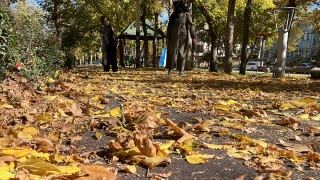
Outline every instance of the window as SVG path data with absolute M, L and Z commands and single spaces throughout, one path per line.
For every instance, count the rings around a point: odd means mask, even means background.
M 311 38 L 311 33 L 307 31 L 303 33 L 305 34 L 304 35 L 303 40 L 310 40 Z
M 309 55 L 309 49 L 299 49 L 299 58 L 307 58 Z
M 314 38 L 313 41 L 313 45 L 317 45 L 319 41 L 318 39 Z
M 293 57 L 293 52 L 287 52 L 287 56 L 288 58 Z
M 196 45 L 196 51 L 197 53 L 201 53 L 204 52 L 204 48 L 203 45 Z
M 272 58 L 273 56 L 273 51 L 274 50 L 270 49 L 266 51 L 266 57 L 268 58 Z

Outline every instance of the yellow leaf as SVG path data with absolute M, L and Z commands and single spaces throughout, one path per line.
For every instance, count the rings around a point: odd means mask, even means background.
M 54 79 L 50 77 L 48 81 L 50 83 L 56 82 L 53 80 Z
M 97 95 L 95 96 L 91 98 L 90 97 L 90 101 L 98 101 L 99 99 L 99 95 Z
M 60 170 L 54 165 L 50 163 L 45 161 L 45 160 L 40 159 L 33 156 L 32 157 L 28 159 L 28 160 L 24 162 L 19 164 L 17 167 L 17 169 L 22 168 L 28 169 L 32 171 L 48 172 L 55 173 L 60 173 Z
M 211 149 L 216 150 L 216 149 L 221 150 L 222 149 L 227 150 L 225 149 L 229 149 L 233 146 L 227 145 L 222 145 L 210 144 L 206 144 L 205 142 L 204 146 Z
M 33 150 L 31 149 L 1 149 L 1 156 L 11 155 L 17 158 L 19 158 L 27 155 L 32 153 Z
M 141 163 L 149 167 L 149 168 L 153 168 L 158 165 L 161 164 L 163 164 L 163 162 L 167 161 L 167 158 L 164 158 L 159 156 L 156 156 L 152 157 L 148 157 L 145 159 L 141 161 Z
M 60 108 L 56 111 L 58 111 L 59 117 L 69 117 L 69 116 L 65 114 L 65 112 L 61 109 Z
M 41 121 L 46 122 L 51 121 L 51 117 L 45 116 L 38 116 L 35 118 L 37 121 Z
M 228 150 L 227 151 L 227 155 L 230 157 L 234 157 L 240 159 L 249 160 L 250 158 L 248 154 L 249 154 L 251 153 L 247 150 L 238 150 L 233 148 Z
M 95 115 L 94 114 L 94 118 L 106 118 L 110 117 L 110 113 L 105 114 Z
M 15 108 L 11 105 L 7 104 L 2 104 L 4 105 L 0 105 L 0 107 L 7 109 L 11 109 Z
M 44 96 L 44 98 L 50 101 L 51 101 L 58 97 L 59 96 Z
M 13 171 L 14 169 L 14 163 L 11 162 L 10 165 L 6 166 L 0 166 L 0 178 L 1 180 L 5 180 L 14 179 L 15 177 L 15 172 Z
M 237 101 L 231 100 L 231 99 L 227 101 L 221 101 L 223 100 L 219 101 L 219 104 L 226 105 L 231 105 L 237 103 Z
M 121 114 L 120 107 L 116 107 L 118 108 L 115 108 L 110 111 L 110 115 L 114 117 L 116 117 L 120 115 Z
M 206 159 L 212 158 L 215 156 L 213 155 L 209 155 L 199 154 L 195 154 L 197 155 L 186 156 L 186 160 L 191 164 L 203 164 L 207 162 L 208 160 Z
M 136 166 L 130 165 L 132 166 L 127 166 L 123 167 L 125 168 L 125 172 L 129 173 L 136 174 Z
M 31 155 L 36 157 L 45 159 L 45 160 L 49 161 L 50 159 L 51 154 L 47 153 L 37 152 L 38 151 L 33 151 L 31 154 Z
M 286 110 L 294 108 L 297 108 L 295 106 L 290 103 L 286 102 L 282 102 L 280 108 L 278 109 L 282 110 Z
M 320 120 L 320 114 L 316 115 L 318 116 L 311 117 L 311 120 L 318 121 Z M 1 143 L 0 142 L 0 144 L 1 144 Z
M 162 150 L 166 150 L 170 148 L 175 142 L 176 141 L 169 141 L 165 143 L 160 145 L 160 149 Z
M 21 132 L 23 136 L 24 137 L 30 140 L 34 137 L 33 136 L 40 134 L 39 130 L 33 127 L 25 127 Z
M 116 155 L 131 156 L 141 155 L 142 154 L 137 146 L 135 146 L 129 149 L 123 150 L 122 150 L 118 152 L 115 152 L 112 154 Z
M 118 90 L 114 87 L 109 90 L 114 93 L 115 92 Z
M 106 105 L 104 104 L 99 104 L 95 103 L 94 106 L 99 109 L 104 109 Z
M 305 119 L 309 119 L 309 114 L 302 114 L 298 116 L 300 117 L 298 118 Z
M 50 157 L 50 162 L 59 162 L 57 163 L 65 162 L 66 156 L 61 156 L 57 154 L 51 154 Z
M 214 107 L 217 109 L 225 111 L 229 111 L 230 110 L 228 105 L 215 105 Z
M 73 166 L 57 166 L 57 167 L 60 171 L 61 173 L 72 174 L 79 172 L 81 169 L 79 167 Z
M 61 72 L 62 71 L 59 70 L 55 71 L 55 77 L 54 75 L 55 78 L 58 77 Z
M 313 100 L 308 98 L 305 98 L 299 101 L 291 101 L 289 102 L 297 108 L 299 108 L 307 106 L 312 104 L 316 104 L 317 102 Z
M 95 135 L 98 141 L 99 140 L 102 138 L 102 133 L 98 132 L 97 130 L 95 134 Z

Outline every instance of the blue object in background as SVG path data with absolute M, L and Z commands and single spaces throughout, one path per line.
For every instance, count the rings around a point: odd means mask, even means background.
M 168 49 L 164 48 L 163 47 L 160 59 L 160 63 L 159 66 L 161 67 L 165 67 L 166 63 L 166 58 L 167 54 L 166 56 L 167 52 L 166 54 L 167 50 Z

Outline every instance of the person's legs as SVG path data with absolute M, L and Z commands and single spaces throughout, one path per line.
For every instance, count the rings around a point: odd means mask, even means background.
M 169 42 L 167 52 L 166 67 L 168 70 L 168 75 L 170 75 L 171 74 L 174 67 L 174 64 L 176 60 L 176 49 L 171 47 L 173 47 Z
M 177 65 L 177 70 L 179 71 L 179 75 L 181 76 L 184 75 L 185 59 L 186 61 L 187 51 L 187 44 L 185 43 L 181 43 L 178 50 Z
M 118 70 L 117 64 L 118 65 L 116 57 L 116 49 L 115 45 L 112 49 L 112 52 L 110 53 L 111 55 L 111 60 L 112 70 L 113 72 L 117 72 Z

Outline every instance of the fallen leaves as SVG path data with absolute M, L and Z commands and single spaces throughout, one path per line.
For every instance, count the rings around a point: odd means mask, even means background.
M 124 163 L 123 169 L 126 173 L 137 174 L 137 167 L 144 166 L 151 168 L 158 166 L 170 166 L 173 161 L 185 160 L 192 165 L 222 160 L 226 156 L 243 160 L 247 166 L 276 177 L 290 177 L 291 171 L 283 164 L 289 161 L 296 164 L 296 169 L 302 171 L 305 165 L 317 170 L 320 157 L 316 150 L 316 144 L 305 143 L 306 135 L 319 136 L 320 128 L 317 124 L 305 128 L 300 120 L 311 120 L 315 122 L 320 120 L 320 106 L 317 101 L 317 95 L 305 97 L 296 92 L 283 92 L 279 90 L 283 86 L 285 90 L 297 87 L 301 82 L 289 79 L 282 81 L 269 78 L 253 78 L 200 72 L 175 81 L 175 77 L 165 78 L 162 71 L 148 72 L 136 71 L 117 74 L 101 74 L 98 69 L 96 73 L 89 73 L 84 70 L 62 75 L 59 71 L 59 80 L 46 76 L 37 89 L 27 84 L 24 78 L 16 74 L 13 79 L 8 78 L 1 84 L 0 99 L 0 118 L 4 121 L 0 126 L 0 179 L 16 178 L 25 179 L 31 178 L 110 179 L 117 179 L 117 168 L 108 168 L 104 166 L 85 164 L 92 163 L 90 157 L 104 152 L 104 163 Z M 76 155 L 81 149 L 75 145 L 82 142 L 81 133 L 91 131 L 95 141 L 102 143 L 107 136 L 115 138 L 106 143 L 107 147 L 101 152 L 87 152 L 85 160 Z M 285 139 L 272 143 L 272 134 L 267 138 L 254 138 L 264 127 L 280 127 L 283 134 L 290 132 L 291 136 L 286 138 L 300 143 L 289 142 Z M 164 173 L 148 173 L 150 178 L 169 178 L 174 172 Z M 197 113 L 198 118 L 185 118 L 185 113 Z M 318 92 L 317 86 L 308 83 L 308 87 L 314 87 L 313 92 Z M 224 155 L 214 156 L 214 151 L 224 152 Z M 222 139 L 223 143 L 215 143 L 217 139 Z M 180 158 L 173 158 L 173 153 Z M 244 175 L 237 179 L 245 179 Z M 167 118 L 174 115 L 175 119 Z

